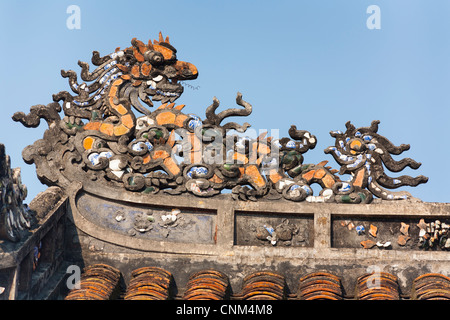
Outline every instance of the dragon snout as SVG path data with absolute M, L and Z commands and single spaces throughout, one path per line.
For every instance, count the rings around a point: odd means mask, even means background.
M 188 62 L 181 61 L 177 61 L 175 65 L 176 73 L 176 78 L 179 80 L 193 80 L 197 78 L 198 76 L 198 71 L 195 65 L 192 64 Z

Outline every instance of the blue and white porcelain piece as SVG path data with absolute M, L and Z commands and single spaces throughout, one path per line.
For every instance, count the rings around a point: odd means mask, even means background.
M 355 229 L 358 235 L 360 235 L 364 234 L 365 230 L 364 226 L 362 225 L 358 225 Z

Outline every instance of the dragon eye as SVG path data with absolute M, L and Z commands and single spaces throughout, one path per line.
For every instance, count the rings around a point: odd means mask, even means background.
M 349 142 L 350 152 L 353 154 L 355 154 L 355 152 L 363 152 L 365 149 L 365 145 L 361 139 L 355 138 L 357 139 L 350 140 Z
M 156 65 L 162 63 L 164 60 L 164 58 L 162 54 L 158 52 L 154 51 L 147 51 L 144 55 L 145 59 L 151 63 L 151 64 Z
M 362 145 L 360 141 L 355 139 L 356 140 L 351 141 L 350 146 L 351 149 L 360 149 L 361 145 Z

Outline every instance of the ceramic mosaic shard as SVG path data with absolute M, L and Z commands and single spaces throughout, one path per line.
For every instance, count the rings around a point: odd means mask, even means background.
M 371 224 L 370 226 L 369 233 L 372 237 L 377 237 L 378 228 L 374 225 Z
M 363 225 L 358 225 L 355 229 L 358 235 L 361 235 L 365 233 L 365 229 Z
M 366 241 L 361 241 L 360 243 L 363 247 L 365 249 L 369 249 L 373 248 L 376 244 L 374 241 L 370 240 L 364 240 Z
M 441 222 L 440 220 L 436 220 L 428 223 L 427 224 L 423 218 L 417 225 L 419 228 L 419 240 L 418 244 L 420 248 L 425 249 L 440 247 L 443 250 L 448 250 L 450 247 L 450 231 L 450 225 L 445 222 Z
M 419 223 L 416 225 L 422 230 L 426 230 L 427 226 L 427 224 L 426 224 L 424 219 L 420 219 Z
M 411 237 L 406 235 L 400 235 L 398 238 L 398 244 L 401 246 L 405 246 L 407 242 L 407 241 L 411 239 Z
M 400 232 L 404 235 L 407 236 L 409 233 L 409 225 L 403 222 L 401 222 Z

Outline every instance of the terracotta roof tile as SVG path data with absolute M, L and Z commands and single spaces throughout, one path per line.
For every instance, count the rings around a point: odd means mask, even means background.
M 144 267 L 135 270 L 132 272 L 132 276 L 124 297 L 125 300 L 169 300 L 172 296 L 171 290 L 173 285 L 173 277 L 171 273 L 159 267 Z
M 131 278 L 127 287 L 122 293 L 125 300 L 167 300 L 171 299 L 182 300 L 318 300 L 345 300 L 349 299 L 366 300 L 399 300 L 403 299 L 424 300 L 450 299 L 450 278 L 444 275 L 436 273 L 429 273 L 419 276 L 413 281 L 410 291 L 401 296 L 398 279 L 395 275 L 385 272 L 375 272 L 363 274 L 356 279 L 355 295 L 351 297 L 345 296 L 341 277 L 326 271 L 311 272 L 300 277 L 295 288 L 288 288 L 284 275 L 270 271 L 260 271 L 249 274 L 243 278 L 240 291 L 232 293 L 229 277 L 221 271 L 210 269 L 202 270 L 191 274 L 184 288 L 178 288 L 182 294 L 175 295 L 176 284 L 172 273 L 162 268 L 156 267 L 144 267 L 132 271 Z M 97 264 L 86 268 L 81 276 L 80 288 L 71 290 L 65 300 L 99 300 L 118 299 L 120 291 L 119 281 L 121 276 L 120 270 L 104 264 Z
M 186 300 L 225 300 L 229 298 L 230 289 L 228 277 L 220 271 L 212 270 L 203 270 L 191 275 L 187 284 L 185 294 L 184 292 L 183 299 Z
M 297 294 L 297 298 L 303 300 L 315 300 L 319 299 L 324 300 L 343 300 L 343 293 L 342 286 L 340 278 L 330 273 L 326 272 L 314 272 L 306 275 L 301 278 L 299 282 L 299 286 Z
M 243 300 L 279 300 L 286 299 L 286 284 L 284 276 L 278 274 L 270 271 L 262 271 L 253 273 L 245 277 L 243 281 L 241 296 Z
M 65 300 L 108 300 L 116 298 L 118 296 L 119 282 L 121 275 L 119 270 L 106 264 L 98 264 L 87 267 L 84 271 L 79 282 L 79 288 L 73 288 L 65 298 Z
M 399 286 L 397 281 L 397 277 L 391 274 L 384 272 L 373 272 L 365 274 L 357 279 L 357 299 L 362 300 L 400 300 Z
M 432 273 L 428 273 L 418 277 L 413 281 L 412 294 L 412 298 L 419 300 L 450 300 L 450 278 L 445 276 L 441 274 Z

